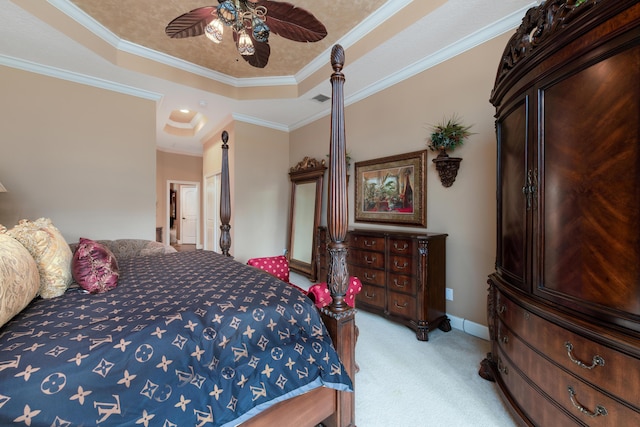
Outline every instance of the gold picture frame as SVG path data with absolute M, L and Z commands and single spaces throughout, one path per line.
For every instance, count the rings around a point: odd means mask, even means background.
M 415 152 L 358 162 L 355 163 L 355 222 L 384 223 L 398 225 L 426 227 L 426 167 L 427 149 Z

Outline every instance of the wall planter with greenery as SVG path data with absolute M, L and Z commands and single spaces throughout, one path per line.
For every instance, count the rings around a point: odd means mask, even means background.
M 461 119 L 456 114 L 431 127 L 431 133 L 426 146 L 432 151 L 438 151 L 438 156 L 432 160 L 435 165 L 440 177 L 442 185 L 446 187 L 450 187 L 456 179 L 462 158 L 449 156 L 446 150 L 453 151 L 456 147 L 461 146 L 468 137 L 473 134 L 470 131 L 471 126 L 464 126 Z

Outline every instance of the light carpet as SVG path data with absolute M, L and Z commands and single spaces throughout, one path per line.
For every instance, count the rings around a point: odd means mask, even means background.
M 500 398 L 495 383 L 484 380 L 478 374 L 479 364 L 490 349 L 489 342 L 456 329 L 446 333 L 438 329 L 431 331 L 427 342 L 418 341 L 414 332 L 406 326 L 397 324 L 376 315 L 359 310 L 356 315 L 356 323 L 359 328 L 359 336 L 356 347 L 356 361 L 360 369 L 355 377 L 356 395 L 356 423 L 358 427 L 460 427 L 464 426 L 483 427 L 511 427 L 517 425 Z M 303 277 L 294 274 L 290 281 L 307 289 L 310 283 Z

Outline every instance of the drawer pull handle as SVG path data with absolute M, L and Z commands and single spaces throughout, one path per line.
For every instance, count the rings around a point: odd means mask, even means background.
M 398 300 L 394 300 L 394 303 L 395 307 L 403 309 L 407 307 L 408 305 L 408 303 L 404 303 L 403 305 L 399 305 L 397 301 Z
M 410 246 L 405 242 L 401 248 L 399 247 L 397 242 L 394 242 L 394 248 L 398 251 L 404 251 Z
M 606 416 L 608 413 L 605 407 L 601 405 L 596 405 L 595 411 L 591 411 L 586 408 L 579 403 L 575 398 L 576 392 L 572 386 L 568 386 L 568 391 L 571 402 L 574 406 L 576 408 L 582 413 L 590 417 L 594 418 L 598 416 Z
M 400 270 L 407 268 L 409 264 L 406 261 L 403 265 L 399 265 L 397 261 L 398 260 L 394 260 L 394 264 L 397 269 L 402 269 Z
M 500 305 L 497 310 L 498 314 L 503 314 L 506 310 L 506 305 Z
M 598 366 L 605 366 L 605 361 L 600 355 L 595 355 L 592 360 L 592 364 L 589 366 L 573 357 L 572 352 L 573 346 L 569 341 L 565 342 L 565 346 L 567 350 L 567 354 L 571 361 L 582 368 L 591 370 Z
M 508 367 L 501 361 L 503 360 L 499 358 L 498 361 L 498 366 L 497 366 L 500 373 L 501 373 L 504 375 L 508 375 Z
M 404 283 L 400 284 L 397 279 L 394 279 L 394 285 L 399 288 L 405 288 L 405 287 L 408 283 L 406 280 Z
M 508 344 L 509 340 L 508 336 L 507 335 L 503 335 L 501 338 L 502 343 L 504 344 Z
M 365 279 L 370 280 L 374 280 L 376 276 L 375 272 L 371 277 L 369 274 L 369 272 L 365 272 L 364 275 Z
M 368 293 L 368 291 L 365 291 L 365 294 L 364 294 L 366 298 L 371 299 L 375 298 L 376 294 L 375 293 L 371 294 Z
M 373 256 L 370 258 L 368 256 L 365 256 L 364 259 L 366 263 L 371 264 L 375 262 L 377 257 Z
M 365 239 L 364 242 L 364 246 L 369 247 L 374 247 L 376 245 L 376 241 L 375 240 L 371 241 Z

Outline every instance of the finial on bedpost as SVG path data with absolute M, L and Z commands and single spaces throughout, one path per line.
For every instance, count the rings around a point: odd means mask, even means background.
M 344 66 L 345 58 L 344 50 L 342 46 L 338 44 L 333 46 L 331 53 L 331 65 L 335 72 L 340 72 Z
M 229 225 L 231 212 L 230 203 L 229 173 L 228 158 L 228 142 L 229 136 L 226 130 L 222 132 L 222 156 L 221 179 L 220 212 L 221 226 L 220 247 L 223 255 L 230 256 L 229 250 L 231 245 L 230 229 L 232 227 Z
M 328 249 L 329 255 L 328 278 L 328 284 L 333 300 L 331 307 L 333 311 L 339 312 L 348 310 L 349 308 L 344 300 L 348 288 L 349 276 L 346 260 L 347 254 L 347 246 L 345 242 L 348 224 L 346 170 L 346 160 L 343 87 L 345 79 L 341 71 L 344 64 L 345 57 L 343 47 L 337 44 L 332 48 L 331 57 L 331 62 L 334 72 L 331 76 L 332 94 L 330 156 L 327 230 L 329 235 Z

